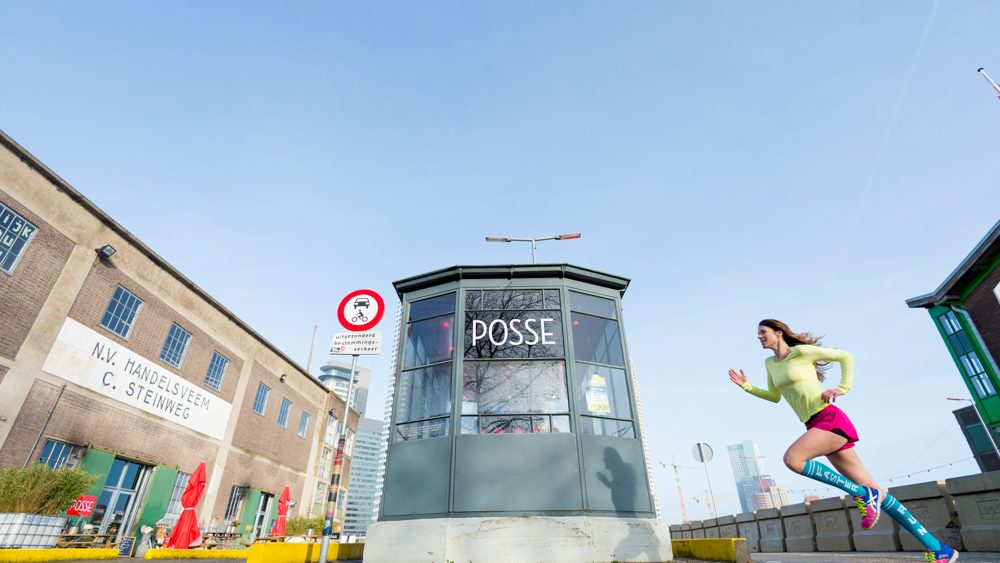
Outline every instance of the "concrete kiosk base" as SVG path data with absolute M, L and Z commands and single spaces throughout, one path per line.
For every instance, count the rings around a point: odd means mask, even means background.
M 446 563 L 450 561 L 466 563 L 535 562 L 554 563 L 607 562 L 664 562 L 673 560 L 669 528 L 663 521 L 652 519 L 592 517 L 555 517 L 534 516 L 530 517 L 460 518 L 441 518 L 376 522 L 368 527 L 364 557 L 365 563 Z

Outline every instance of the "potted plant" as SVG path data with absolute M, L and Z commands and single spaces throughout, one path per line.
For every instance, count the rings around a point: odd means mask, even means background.
M 0 469 L 0 548 L 27 547 L 54 547 L 67 522 L 66 511 L 74 499 L 87 491 L 97 478 L 78 469 L 62 468 L 55 471 L 42 464 L 33 464 L 24 469 L 8 468 Z

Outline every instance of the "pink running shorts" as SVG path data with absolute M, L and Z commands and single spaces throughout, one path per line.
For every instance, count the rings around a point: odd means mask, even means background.
M 812 416 L 805 424 L 807 429 L 816 428 L 834 433 L 846 439 L 848 442 L 836 451 L 839 451 L 853 448 L 855 444 L 859 439 L 857 432 L 853 424 L 847 415 L 835 405 L 829 404 L 822 410 Z

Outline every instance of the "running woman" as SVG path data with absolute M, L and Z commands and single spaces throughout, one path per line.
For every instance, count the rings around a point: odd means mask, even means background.
M 767 389 L 757 388 L 750 383 L 743 371 L 729 370 L 730 380 L 752 395 L 777 403 L 783 397 L 806 427 L 806 432 L 793 443 L 784 454 L 784 462 L 788 468 L 807 477 L 839 488 L 852 496 L 859 509 L 862 529 L 873 528 L 883 510 L 924 545 L 926 560 L 930 563 L 951 563 L 958 559 L 958 552 L 938 540 L 919 523 L 900 502 L 879 485 L 864 466 L 853 448 L 859 438 L 854 426 L 845 413 L 832 403 L 850 390 L 853 378 L 853 356 L 845 351 L 819 347 L 820 341 L 809 333 L 795 333 L 785 323 L 772 319 L 764 319 L 758 325 L 758 338 L 763 348 L 772 350 L 775 355 L 766 359 Z M 824 379 L 823 370 L 828 362 L 839 362 L 842 379 L 837 387 L 823 390 L 820 384 Z M 815 460 L 820 456 L 825 456 L 837 471 Z

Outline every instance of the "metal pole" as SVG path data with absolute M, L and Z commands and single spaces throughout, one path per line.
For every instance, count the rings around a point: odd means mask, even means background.
M 709 491 L 712 501 L 712 516 L 713 518 L 717 517 L 716 503 L 707 467 L 707 463 L 703 448 L 701 443 L 699 441 L 698 445 L 699 453 L 702 460 L 706 475 L 706 478 L 708 483 Z
M 67 385 L 63 384 L 56 399 L 55 400 L 42 427 L 39 432 L 34 443 L 30 449 L 27 457 L 22 467 L 22 469 L 26 468 L 32 457 L 34 451 L 40 441 L 55 410 Z
M 336 516 L 336 507 L 343 462 L 343 456 L 346 440 L 346 433 L 350 418 L 351 398 L 358 354 L 353 354 L 352 358 L 351 373 L 348 386 L 345 408 L 345 413 L 334 461 L 328 493 L 321 546 L 319 557 L 319 563 L 327 563 L 329 544 L 333 531 L 333 522 Z
M 536 239 L 532 237 L 531 241 L 532 251 L 532 264 L 536 264 Z

